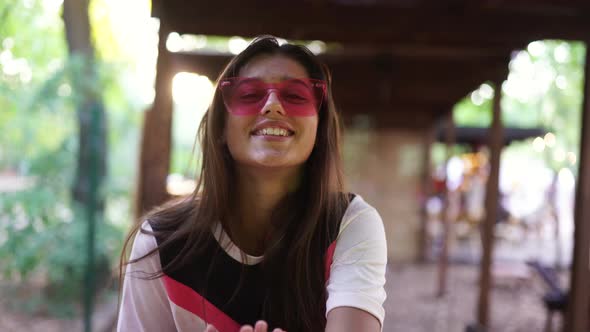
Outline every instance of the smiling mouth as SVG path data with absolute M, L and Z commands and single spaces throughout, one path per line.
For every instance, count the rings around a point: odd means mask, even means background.
M 268 128 L 264 128 L 256 131 L 251 134 L 254 136 L 268 136 L 285 137 L 289 137 L 294 135 L 294 132 L 291 131 L 283 128 L 274 127 L 270 127 Z

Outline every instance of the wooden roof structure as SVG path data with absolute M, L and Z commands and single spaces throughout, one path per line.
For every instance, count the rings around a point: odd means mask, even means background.
M 454 129 L 455 141 L 456 144 L 467 144 L 475 147 L 487 144 L 489 129 L 482 127 L 461 126 Z M 505 146 L 510 145 L 512 142 L 531 138 L 543 136 L 547 134 L 547 130 L 540 128 L 528 128 L 508 127 L 504 129 L 504 133 L 502 139 L 502 144 Z M 445 128 L 441 126 L 438 129 L 436 133 L 436 139 L 440 142 L 444 142 L 446 138 L 445 135 Z
M 167 199 L 165 185 L 169 167 L 172 110 L 171 81 L 174 74 L 182 70 L 195 71 L 213 78 L 229 59 L 228 55 L 218 54 L 172 53 L 167 50 L 165 43 L 170 32 L 211 35 L 252 37 L 262 34 L 271 34 L 291 40 L 318 40 L 340 44 L 337 51 L 320 55 L 332 70 L 334 81 L 334 97 L 346 120 L 351 121 L 357 113 L 369 116 L 376 128 L 388 129 L 405 128 L 429 128 L 451 111 L 453 105 L 461 98 L 484 82 L 491 81 L 497 86 L 506 78 L 512 51 L 524 48 L 531 41 L 542 39 L 557 39 L 590 41 L 590 2 L 586 0 L 316 0 L 283 1 L 255 0 L 246 2 L 237 0 L 198 1 L 172 0 L 152 0 L 152 14 L 160 19 L 160 36 L 154 104 L 145 117 L 138 189 L 138 212 L 144 212 Z M 576 228 L 571 302 L 566 327 L 567 331 L 582 331 L 587 327 L 590 297 L 587 282 L 590 278 L 589 257 L 590 227 L 590 209 L 582 203 L 590 200 L 590 113 L 590 67 L 587 60 L 584 110 L 576 211 Z M 492 167 L 488 196 L 493 197 L 498 188 L 493 169 L 502 144 L 499 97 L 495 97 L 494 120 L 491 133 Z M 485 287 L 489 287 L 489 260 L 484 257 L 478 323 L 487 325 L 487 295 Z M 491 238 L 491 228 L 486 228 L 486 238 Z M 484 246 L 485 252 L 491 251 L 491 246 Z
M 460 98 L 483 82 L 505 79 L 512 51 L 523 48 L 532 40 L 553 38 L 558 39 L 588 40 L 590 32 L 590 5 L 584 0 L 561 1 L 557 0 L 481 0 L 477 1 L 455 0 L 434 1 L 416 0 L 320 0 L 298 1 L 251 1 L 247 6 L 240 0 L 216 1 L 153 0 L 153 14 L 169 25 L 169 29 L 178 33 L 251 37 L 268 33 L 292 40 L 319 40 L 341 44 L 342 48 L 338 53 L 323 56 L 334 74 L 335 99 L 344 113 L 352 113 L 369 109 L 379 120 L 375 122 L 389 127 L 407 127 L 408 123 L 422 126 L 450 109 Z M 228 60 L 228 56 L 200 55 L 197 60 L 190 56 L 188 61 L 210 69 L 198 72 L 215 78 L 218 71 Z M 390 115 L 394 112 L 411 112 L 414 116 L 409 118 Z M 177 54 L 175 60 L 185 55 Z
M 422 128 L 433 123 L 469 91 L 476 89 L 480 84 L 488 80 L 496 80 L 506 77 L 510 52 L 500 56 L 463 56 L 440 58 L 435 55 L 423 56 L 413 56 L 406 54 L 394 54 L 380 50 L 368 51 L 350 47 L 351 51 L 341 50 L 336 53 L 319 54 L 319 58 L 329 66 L 333 77 L 333 95 L 339 109 L 346 122 L 351 122 L 356 114 L 368 114 L 374 119 L 374 124 L 380 127 L 395 128 Z M 215 80 L 223 68 L 234 55 L 197 52 L 180 52 L 174 54 L 172 60 L 175 70 L 182 71 L 196 72 Z M 469 74 L 457 76 L 456 70 Z M 412 116 L 405 116 L 409 112 Z

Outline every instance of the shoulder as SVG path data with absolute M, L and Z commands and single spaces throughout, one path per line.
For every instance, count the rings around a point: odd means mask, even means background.
M 341 237 L 343 233 L 353 230 L 362 230 L 362 233 L 376 232 L 384 235 L 384 231 L 383 222 L 377 210 L 363 199 L 360 195 L 355 195 L 344 214 L 341 223 L 338 237 Z
M 350 257 L 355 256 L 355 259 L 361 256 L 369 255 L 373 259 L 385 263 L 387 260 L 387 244 L 385 236 L 385 231 L 381 217 L 375 208 L 368 203 L 360 196 L 356 195 L 349 205 L 342 220 L 336 242 L 334 261 L 347 261 L 346 257 Z
M 376 209 L 357 195 L 349 205 L 344 215 L 336 243 L 327 286 L 328 298 L 326 305 L 326 313 L 337 307 L 350 307 L 363 310 L 373 315 L 382 323 L 385 314 L 383 304 L 386 297 L 384 286 L 387 261 L 387 246 L 382 219 Z
M 136 259 L 147 255 L 155 250 L 158 246 L 157 242 L 153 234 L 153 230 L 148 220 L 142 221 L 142 223 L 136 234 L 134 239 L 133 246 L 130 259 Z

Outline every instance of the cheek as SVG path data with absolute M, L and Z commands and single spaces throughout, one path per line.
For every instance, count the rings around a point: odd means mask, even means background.
M 317 139 L 318 124 L 318 120 L 316 116 L 313 120 L 311 118 L 309 122 L 305 124 L 306 128 L 309 128 L 307 135 L 306 134 L 308 143 L 311 147 L 310 149 L 314 146 Z
M 236 148 L 240 146 L 245 142 L 245 138 L 243 136 L 245 132 L 245 122 L 240 119 L 230 116 L 226 121 L 223 133 L 225 142 L 232 153 L 237 150 Z

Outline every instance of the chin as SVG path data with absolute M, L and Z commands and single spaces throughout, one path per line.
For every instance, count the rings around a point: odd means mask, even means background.
M 263 168 L 278 170 L 282 168 L 288 169 L 303 166 L 308 158 L 301 158 L 305 156 L 298 152 L 288 151 L 280 149 L 254 149 L 249 151 L 244 151 L 235 157 L 235 162 L 242 165 L 250 168 L 254 168 L 258 167 Z
M 281 158 L 266 158 L 263 160 L 259 160 L 252 164 L 252 166 L 256 166 L 268 168 L 289 168 L 293 167 L 298 166 L 299 163 L 295 163 L 291 161 L 285 160 Z
M 251 167 L 257 167 L 278 170 L 282 168 L 287 169 L 302 166 L 306 161 L 299 161 L 287 158 L 283 155 L 278 155 L 270 156 L 265 156 L 251 159 L 243 163 Z

